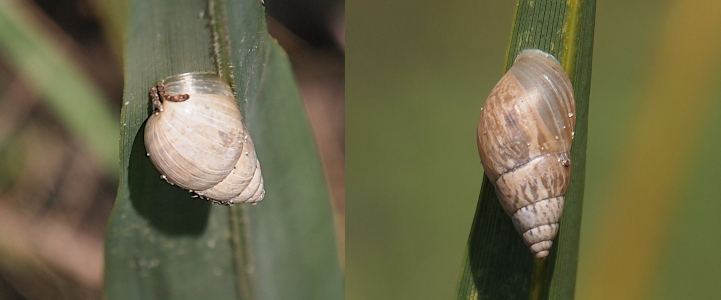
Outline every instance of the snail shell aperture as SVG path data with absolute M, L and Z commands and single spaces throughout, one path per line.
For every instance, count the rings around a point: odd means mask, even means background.
M 262 200 L 264 196 L 263 179 L 253 143 L 247 129 L 243 124 L 241 114 L 230 87 L 218 75 L 206 73 L 187 73 L 168 78 L 150 90 L 156 110 L 147 121 L 145 132 L 145 145 L 152 163 L 169 183 L 177 185 L 217 204 L 230 205 L 236 203 L 254 203 Z
M 571 162 L 569 152 L 574 134 L 575 118 L 575 104 L 573 90 L 569 78 L 557 61 L 550 54 L 537 50 L 526 50 L 519 55 L 514 64 L 493 89 L 484 105 L 478 127 L 478 147 L 485 173 L 494 185 L 501 204 L 525 242 L 538 259 L 544 259 L 548 254 L 557 233 L 564 204 L 564 196 L 570 181 Z

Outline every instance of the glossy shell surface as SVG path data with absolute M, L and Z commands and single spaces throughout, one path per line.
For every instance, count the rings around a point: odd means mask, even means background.
M 564 70 L 552 56 L 538 50 L 527 50 L 521 53 L 514 64 L 493 89 L 484 106 L 478 126 L 478 147 L 485 173 L 493 183 L 502 206 L 525 241 L 537 258 L 542 259 L 547 256 L 557 233 L 564 204 L 564 198 L 570 179 L 571 161 L 569 152 L 574 135 L 575 121 L 575 103 L 572 85 Z
M 158 91 L 160 103 L 145 125 L 145 144 L 149 157 L 164 179 L 170 183 L 191 191 L 215 203 L 227 205 L 240 202 L 259 202 L 264 196 L 263 181 L 253 142 L 242 120 L 241 113 L 230 88 L 221 78 L 214 74 L 187 73 L 171 77 L 163 81 L 151 94 Z M 188 95 L 187 100 L 176 102 L 169 100 L 176 95 Z

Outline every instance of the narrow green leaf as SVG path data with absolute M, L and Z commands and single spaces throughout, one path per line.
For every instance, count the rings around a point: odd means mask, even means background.
M 262 6 L 259 1 L 185 0 L 137 1 L 132 3 L 126 52 L 126 79 L 121 146 L 121 172 L 119 193 L 108 228 L 106 243 L 106 295 L 112 299 L 340 299 L 343 295 L 343 276 L 336 257 L 331 210 L 321 167 L 299 94 L 287 58 L 268 35 Z M 161 180 L 160 175 L 146 156 L 143 140 L 143 125 L 152 110 L 148 93 L 152 85 L 169 76 L 187 72 L 216 72 L 232 82 L 261 162 L 266 188 L 265 200 L 255 206 L 237 205 L 229 208 L 211 204 Z
M 253 13 L 262 10 L 260 1 L 228 1 L 226 5 L 228 33 L 251 32 L 262 33 L 242 38 L 230 34 L 230 45 L 235 85 L 239 100 L 246 114 L 246 123 L 252 133 L 263 168 L 266 190 L 266 200 L 255 206 L 247 207 L 253 256 L 255 260 L 254 273 L 257 279 L 259 299 L 344 299 L 344 276 L 340 267 L 335 240 L 334 224 L 329 195 L 311 128 L 286 53 L 268 36 L 264 14 Z M 266 59 L 268 65 L 261 69 L 254 61 Z M 262 74 L 259 81 L 248 81 L 243 78 L 258 77 Z M 251 101 L 257 98 L 262 101 Z
M 264 88 L 262 92 L 263 103 L 248 106 L 249 125 L 262 128 L 255 136 L 261 157 L 280 162 L 273 169 L 263 169 L 267 177 L 266 186 L 272 185 L 274 189 L 267 202 L 248 208 L 252 237 L 253 253 L 257 262 L 256 269 L 261 299 L 344 299 L 344 281 L 337 255 L 329 197 L 315 145 L 298 94 L 294 81 L 288 70 L 290 66 L 286 56 L 278 46 L 274 45 L 271 52 L 267 82 L 280 88 L 276 89 Z
M 506 72 L 519 53 L 526 49 L 539 49 L 552 54 L 561 61 L 572 82 L 576 99 L 577 114 L 575 136 L 571 151 L 573 166 L 570 186 L 566 194 L 566 202 L 559 232 L 549 257 L 542 262 L 536 260 L 515 230 L 509 218 L 500 206 L 493 187 L 485 175 L 468 244 L 464 267 L 456 299 L 573 299 L 576 274 L 584 181 L 587 128 L 595 6 L 595 0 L 566 1 L 562 0 L 519 0 L 505 67 Z

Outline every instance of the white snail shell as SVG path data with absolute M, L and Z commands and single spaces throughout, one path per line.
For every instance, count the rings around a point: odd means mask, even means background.
M 478 127 L 478 147 L 485 173 L 494 185 L 503 208 L 511 218 L 515 227 L 537 258 L 544 259 L 548 254 L 557 233 L 564 203 L 564 198 L 570 179 L 571 164 L 569 151 L 574 134 L 575 120 L 575 104 L 572 86 L 568 76 L 553 56 L 538 50 L 526 50 L 520 54 L 514 64 L 493 89 L 484 105 Z
M 168 78 L 151 90 L 151 94 L 156 110 L 148 119 L 145 130 L 145 143 L 150 159 L 165 180 L 197 194 L 217 204 L 230 205 L 236 203 L 254 203 L 262 200 L 264 196 L 263 179 L 253 143 L 247 129 L 243 124 L 241 114 L 230 87 L 218 75 L 205 73 L 187 73 Z

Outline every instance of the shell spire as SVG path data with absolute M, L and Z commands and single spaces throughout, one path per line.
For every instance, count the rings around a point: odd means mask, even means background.
M 575 129 L 575 104 L 572 85 L 569 78 L 560 65 L 550 54 L 537 50 L 526 50 L 519 55 L 514 64 L 493 89 L 485 103 L 478 126 L 478 149 L 485 173 L 494 185 L 501 204 L 525 242 L 537 258 L 544 259 L 548 254 L 558 230 L 564 203 L 564 196 L 570 181 L 571 161 L 569 152 Z

